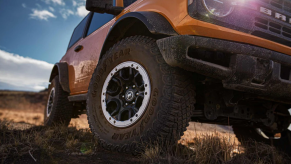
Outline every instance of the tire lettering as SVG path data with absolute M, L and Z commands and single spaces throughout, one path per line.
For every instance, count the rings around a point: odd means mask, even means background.
M 151 107 L 149 113 L 151 116 L 154 112 L 154 107 Z
M 113 140 L 117 140 L 119 136 L 119 134 L 114 133 L 114 135 L 112 137 Z
M 130 53 L 130 48 L 128 48 L 124 50 L 124 55 L 129 55 Z
M 153 95 L 154 97 L 158 96 L 158 89 L 156 88 L 155 87 Z
M 152 102 L 152 106 L 156 106 L 157 102 L 156 98 L 153 98 Z
M 119 56 L 118 57 L 118 53 L 117 51 L 114 55 L 114 60 L 117 60 Z M 121 50 L 121 52 L 122 52 L 122 51 Z
M 120 140 L 124 140 L 123 139 L 125 135 L 124 133 L 119 135 L 120 136 Z
M 136 131 L 136 130 L 135 128 L 132 132 L 131 137 L 134 137 L 139 135 Z
M 131 134 L 131 131 L 125 134 L 125 139 L 129 139 Z

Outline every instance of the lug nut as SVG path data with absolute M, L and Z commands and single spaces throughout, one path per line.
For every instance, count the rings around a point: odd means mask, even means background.
M 135 88 L 135 85 L 133 85 L 133 88 Z
M 135 102 L 131 103 L 134 104 L 135 104 Z
M 137 97 L 139 94 L 140 93 L 136 93 Z
M 128 104 L 129 103 L 124 104 L 127 106 Z
M 123 98 L 126 96 L 122 95 L 122 99 Z
M 128 87 L 125 88 L 128 89 Z

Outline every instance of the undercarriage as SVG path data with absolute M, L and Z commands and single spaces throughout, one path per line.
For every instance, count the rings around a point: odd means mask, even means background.
M 219 80 L 201 77 L 195 76 L 197 77 L 196 92 L 197 91 L 195 108 L 192 120 L 203 123 L 207 123 L 225 125 L 243 126 L 250 127 L 259 128 L 267 134 L 273 134 L 280 133 L 288 128 L 291 122 L 291 117 L 289 111 L 291 105 L 273 101 L 267 99 L 257 95 L 231 90 L 225 89 Z

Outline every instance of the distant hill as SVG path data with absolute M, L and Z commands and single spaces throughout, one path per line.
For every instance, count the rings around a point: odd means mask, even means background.
M 0 90 L 0 109 L 4 109 L 23 110 L 32 110 L 34 111 L 39 110 L 43 110 L 46 103 L 47 93 L 47 91 L 35 92 L 18 91 L 14 91 Z
M 2 90 L 17 91 L 34 91 L 35 89 L 22 86 L 11 85 L 11 84 L 3 82 L 0 82 L 0 91 Z M 36 90 L 35 92 L 37 92 Z

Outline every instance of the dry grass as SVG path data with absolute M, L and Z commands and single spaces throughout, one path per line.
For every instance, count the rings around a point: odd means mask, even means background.
M 123 158 L 123 154 L 114 154 L 114 152 L 106 152 L 103 150 L 101 156 L 97 157 L 98 151 L 100 152 L 100 148 L 94 139 L 92 133 L 87 129 L 78 130 L 74 127 L 64 127 L 66 126 L 50 127 L 34 126 L 24 130 L 15 130 L 12 122 L 0 122 L 0 161 L 3 163 L 16 163 L 23 162 L 23 159 L 33 161 L 35 159 L 39 161 L 46 161 L 41 163 L 59 163 L 60 159 L 59 156 L 65 156 L 66 162 L 64 163 L 73 163 L 72 158 L 80 157 L 83 156 L 87 158 L 96 157 L 100 159 L 105 155 L 111 154 L 115 158 L 109 157 L 113 160 L 119 161 L 117 158 Z M 282 164 L 291 162 L 290 158 L 279 152 L 274 148 L 268 145 L 251 141 L 244 145 L 240 145 L 235 138 L 230 137 L 226 137 L 220 133 L 206 133 L 204 134 L 198 134 L 191 139 L 188 137 L 187 142 L 180 140 L 180 142 L 173 146 L 169 146 L 161 141 L 153 144 L 141 145 L 141 149 L 144 150 L 134 162 L 147 163 L 176 163 L 215 164 Z M 125 160 L 131 160 L 130 158 Z
M 47 96 L 47 92 L 30 92 L 8 91 L 0 91 L 0 120 L 4 120 L 12 122 L 22 123 L 26 123 L 36 125 L 43 125 L 43 114 L 45 106 Z M 72 119 L 70 123 L 70 126 L 75 127 L 78 129 L 90 128 L 89 127 L 86 115 L 81 115 L 80 118 L 76 119 Z
M 93 138 L 92 133 L 88 129 L 84 130 L 78 130 L 74 127 L 67 127 L 63 126 L 55 127 L 47 127 L 37 126 L 24 130 L 15 130 L 11 129 L 13 123 L 5 122 L 0 122 L 0 156 L 1 162 L 10 163 L 16 162 L 20 159 L 25 156 L 29 156 L 33 159 L 43 160 L 42 159 L 53 162 L 54 158 L 54 154 L 61 152 L 67 154 L 89 155 L 94 153 L 94 152 L 97 147 L 97 143 Z M 33 156 L 36 152 L 36 157 Z M 41 152 L 41 155 L 38 153 Z
M 0 120 L 5 120 L 10 122 L 21 123 L 27 123 L 33 125 L 43 125 L 43 108 L 42 111 L 33 111 L 35 112 L 22 110 L 6 109 L 0 109 Z M 80 118 L 74 119 L 72 119 L 70 123 L 70 127 L 75 127 L 78 129 L 82 129 L 89 128 L 89 127 L 86 114 L 82 115 L 81 114 Z
M 36 125 L 43 125 L 43 113 L 39 112 L 33 112 L 21 110 L 15 110 L 1 109 L 0 112 L 0 120 L 5 120 L 10 122 L 25 123 Z
M 144 163 L 184 163 L 207 164 L 272 164 L 286 164 L 291 162 L 290 157 L 278 151 L 273 147 L 269 145 L 264 144 L 253 141 L 248 141 L 248 146 L 244 145 L 238 145 L 235 139 L 230 138 L 222 136 L 218 133 L 214 134 L 210 134 L 200 135 L 192 139 L 193 140 L 185 145 L 179 144 L 172 146 L 162 146 L 161 142 L 150 145 L 145 145 L 145 152 L 141 156 L 141 161 Z

